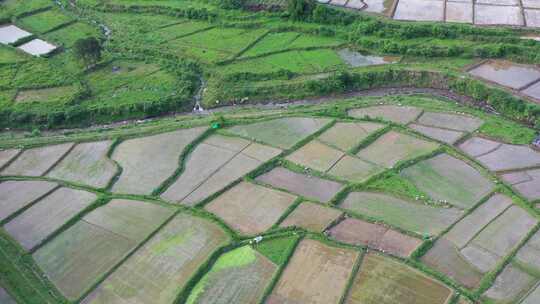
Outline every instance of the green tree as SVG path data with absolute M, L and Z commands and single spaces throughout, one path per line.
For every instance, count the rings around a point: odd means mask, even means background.
M 306 20 L 310 18 L 316 6 L 315 0 L 288 0 L 288 4 L 287 9 L 289 14 L 292 19 L 297 21 Z
M 73 49 L 74 49 L 74 53 L 77 59 L 81 61 L 86 67 L 89 67 L 96 64 L 101 58 L 102 54 L 102 48 L 101 43 L 97 39 L 93 37 L 88 37 L 90 38 L 78 39 L 75 43 Z

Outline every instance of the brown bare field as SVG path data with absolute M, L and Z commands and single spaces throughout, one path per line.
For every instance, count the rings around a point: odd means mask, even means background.
M 186 147 L 207 129 L 203 127 L 198 128 L 187 129 L 145 137 L 127 140 L 121 143 L 114 151 L 112 158 L 117 161 L 123 170 L 121 175 L 112 190 L 115 192 L 135 194 L 149 194 L 163 182 L 172 175 L 179 166 L 180 156 Z
M 451 278 L 465 286 L 465 287 L 473 289 L 479 286 L 479 284 L 483 276 L 483 274 L 464 259 L 459 250 L 453 243 L 442 237 L 436 241 L 435 245 L 429 250 L 427 254 L 422 257 L 422 262 L 434 269 L 438 270 L 440 272 L 445 274 Z
M 328 174 L 340 178 L 350 181 L 357 182 L 363 182 L 375 175 L 384 171 L 384 168 L 378 166 L 369 162 L 360 159 L 356 157 L 345 155 L 328 171 Z
M 9 150 L 4 150 L 0 151 L 0 169 L 2 168 L 17 155 L 20 151 L 19 149 L 7 149 Z
M 245 235 L 252 235 L 266 231 L 272 226 L 291 205 L 295 201 L 296 197 L 287 193 L 245 182 L 242 182 L 221 195 L 205 206 L 205 209 L 215 214 L 223 220 L 234 229 Z
M 352 218 L 347 218 L 329 230 L 329 236 L 339 241 L 354 245 L 362 245 L 398 256 L 403 257 L 408 257 L 417 247 L 421 245 L 422 241 L 420 240 L 398 232 L 381 225 L 369 223 L 364 221 Z
M 540 169 L 530 170 L 510 173 L 502 175 L 503 180 L 511 184 L 514 189 L 526 198 L 532 201 L 540 199 Z
M 280 154 L 281 150 L 271 147 L 255 143 L 251 143 L 245 139 L 217 135 L 209 138 L 205 141 L 197 146 L 193 152 L 188 156 L 185 169 L 180 176 L 162 195 L 164 199 L 192 206 L 218 191 L 255 169 L 263 163 Z
M 393 131 L 391 131 L 383 135 L 370 145 L 356 154 L 361 158 L 385 167 L 392 167 L 401 161 L 412 159 L 431 152 L 439 147 L 439 145 L 435 143 L 422 140 L 412 136 Z
M 267 300 L 266 304 L 295 303 L 326 304 L 338 304 L 345 290 L 348 281 L 352 273 L 353 267 L 359 255 L 358 252 L 346 249 L 332 247 L 310 239 L 304 239 L 300 243 L 277 284 Z
M 408 126 L 414 130 L 426 136 L 439 141 L 452 145 L 465 135 L 465 133 L 458 131 L 442 129 L 434 127 L 427 126 L 416 124 L 412 124 Z
M 372 133 L 384 127 L 384 125 L 376 123 L 366 122 L 351 123 L 347 122 L 339 122 L 319 136 L 320 141 L 343 151 L 348 151 L 355 147 Z
M 82 211 L 92 203 L 98 197 L 94 194 L 89 192 L 67 188 L 60 188 L 44 198 L 9 222 L 4 226 L 5 230 L 26 249 L 30 250 L 41 243 L 49 236 L 56 231 L 63 225 Z
M 364 258 L 359 272 L 354 279 L 353 283 L 345 302 L 347 304 L 393 304 L 397 303 L 404 304 L 444 304 L 449 303 L 453 293 L 451 289 L 441 283 L 430 278 L 415 269 L 393 260 L 390 258 L 381 256 L 377 254 L 367 254 Z
M 288 227 L 292 226 L 301 227 L 309 231 L 317 232 L 321 232 L 326 229 L 329 225 L 341 216 L 342 212 L 336 209 L 309 202 L 302 202 L 280 225 L 280 227 Z
M 270 120 L 246 125 L 241 125 L 235 126 L 227 130 L 227 132 L 247 138 L 265 143 L 283 149 L 290 149 L 297 143 L 303 139 L 314 133 L 330 122 L 330 119 L 319 119 L 299 117 L 290 117 Z
M 329 170 L 342 156 L 343 158 L 344 153 L 334 148 L 328 146 L 322 143 L 317 140 L 313 140 L 299 149 L 294 152 L 286 158 L 288 160 L 303 166 L 308 167 L 321 172 L 325 172 Z
M 467 209 L 472 207 L 484 197 L 491 192 L 494 187 L 494 183 L 485 177 L 472 166 L 461 160 L 446 154 L 442 154 L 430 159 L 422 161 L 414 165 L 403 170 L 401 174 L 415 184 L 418 188 L 426 193 L 431 197 L 437 200 L 445 201 L 455 206 Z
M 86 304 L 92 304 L 117 302 L 142 303 L 172 303 L 189 280 L 199 268 L 210 256 L 216 250 L 230 241 L 228 235 L 217 225 L 208 221 L 188 215 L 180 214 L 170 221 L 141 248 L 123 264 L 82 302 Z
M 446 129 L 468 132 L 472 132 L 479 128 L 484 122 L 480 119 L 475 117 L 458 114 L 448 113 L 428 112 L 424 112 L 418 120 L 420 124 L 439 128 Z
M 48 175 L 50 177 L 88 185 L 93 187 L 100 188 L 106 187 L 116 173 L 118 169 L 115 163 L 106 156 L 112 144 L 112 141 L 103 141 L 101 142 L 83 143 L 76 145 L 73 149 Z
M 389 121 L 401 124 L 407 124 L 417 119 L 418 116 L 422 113 L 422 109 L 414 107 L 406 106 L 383 105 L 381 106 L 376 106 L 356 109 L 350 110 L 348 114 L 353 117 L 358 118 L 366 118 L 368 117 L 373 119 L 378 118 Z
M 528 274 L 511 263 L 510 262 L 497 277 L 494 283 L 484 294 L 484 296 L 497 301 L 497 303 L 519 303 L 519 300 L 524 297 L 527 293 L 536 283 L 538 279 Z
M 0 221 L 4 220 L 19 210 L 27 206 L 42 196 L 54 189 L 58 185 L 54 183 L 42 181 L 6 181 L 1 183 L 0 184 Z
M 26 150 L 6 168 L 2 171 L 2 175 L 36 176 L 40 176 L 44 174 L 63 156 L 71 149 L 74 144 L 72 143 L 63 144 L 36 148 Z
M 507 196 L 500 194 L 496 194 L 455 225 L 452 228 L 445 236 L 445 238 L 453 242 L 458 248 L 462 248 L 478 234 L 487 225 L 512 205 L 512 200 Z
M 265 183 L 277 188 L 285 189 L 291 192 L 305 197 L 309 199 L 316 200 L 322 202 L 328 202 L 344 187 L 342 184 L 332 181 L 323 179 L 313 176 L 308 176 L 298 173 L 289 170 L 281 167 L 278 167 L 256 178 L 257 181 Z

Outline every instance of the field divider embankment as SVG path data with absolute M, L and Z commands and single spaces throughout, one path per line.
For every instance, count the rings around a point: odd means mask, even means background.
M 198 145 L 206 139 L 215 133 L 213 129 L 209 128 L 199 136 L 193 141 L 185 147 L 179 157 L 178 167 L 173 174 L 161 183 L 157 188 L 152 191 L 152 196 L 159 196 L 169 188 L 182 174 L 185 171 L 190 154 L 194 152 Z
M 69 155 L 78 144 L 79 143 L 73 143 L 69 149 L 68 149 L 47 169 L 41 176 L 46 176 L 61 162 Z

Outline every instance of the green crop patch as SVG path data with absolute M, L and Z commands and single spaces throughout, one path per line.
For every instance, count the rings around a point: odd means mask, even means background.
M 18 92 L 15 98 L 15 102 L 20 103 L 43 103 L 45 102 L 51 104 L 51 103 L 66 104 L 74 100 L 80 93 L 80 87 L 76 86 L 59 86 L 61 87 L 56 87 L 40 89 L 23 90 Z
M 28 60 L 28 57 L 24 57 L 26 56 L 21 52 L 11 47 L 2 45 L 1 47 L 0 45 L 0 65 L 5 64 L 12 64 L 27 60 Z
M 266 240 L 262 242 L 255 245 L 254 248 L 269 259 L 276 265 L 283 265 L 287 260 L 298 241 L 298 237 L 292 236 L 294 237 L 283 237 Z
M 44 36 L 46 40 L 55 43 L 62 45 L 66 47 L 72 47 L 77 40 L 90 37 L 98 38 L 102 37 L 99 28 L 90 25 L 82 22 L 77 22 L 70 25 L 49 33 Z
M 177 24 L 165 26 L 157 29 L 148 33 L 145 38 L 155 41 L 159 43 L 163 43 L 165 47 L 169 41 L 207 29 L 208 29 L 212 26 L 210 23 L 199 21 L 194 21 L 184 20 Z
M 272 262 L 249 246 L 244 246 L 223 254 L 193 289 L 186 303 L 190 304 L 199 303 L 254 303 L 260 301 L 277 268 Z
M 285 50 L 289 48 L 291 43 L 302 34 L 295 32 L 279 32 L 277 33 L 270 33 L 267 35 L 244 53 L 243 53 L 242 57 L 252 57 Z
M 0 5 L 2 8 L 8 14 L 17 16 L 22 14 L 34 12 L 34 11 L 47 8 L 52 6 L 51 1 L 47 0 L 30 0 L 26 1 L 14 0 L 6 0 L 1 2 Z
M 38 33 L 45 33 L 57 28 L 68 23 L 73 21 L 72 18 L 54 9 L 53 9 L 33 15 L 23 18 L 20 22 L 22 27 L 33 32 Z
M 334 71 L 345 66 L 344 62 L 334 50 L 326 49 L 320 49 L 318 50 L 296 51 L 292 51 L 275 54 L 253 59 L 239 61 L 226 66 L 224 73 L 228 74 L 241 73 L 247 73 L 249 72 L 261 74 L 266 74 L 279 72 L 284 70 L 300 74 L 310 74 Z M 258 67 L 256 71 L 252 71 L 253 65 Z
M 266 32 L 263 30 L 250 30 L 231 28 L 213 28 L 208 30 L 167 42 L 167 47 L 171 49 L 181 49 L 181 52 L 185 52 L 188 56 L 200 59 L 204 62 L 212 63 L 227 59 L 237 54 Z

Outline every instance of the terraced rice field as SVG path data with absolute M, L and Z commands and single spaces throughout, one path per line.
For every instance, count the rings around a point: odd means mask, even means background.
M 460 149 L 461 149 L 470 156 L 474 158 L 479 162 L 492 171 L 524 170 L 528 168 L 540 166 L 540 153 L 525 145 L 512 145 L 486 139 L 474 137 L 460 145 Z
M 438 148 L 438 145 L 434 143 L 425 141 L 406 134 L 399 133 L 394 131 L 390 131 L 379 138 L 372 144 L 358 152 L 357 156 L 363 159 L 387 168 L 395 166 L 398 162 L 413 159 L 420 156 L 428 154 Z
M 89 213 L 74 225 L 62 232 L 38 250 L 32 256 L 47 276 L 68 299 L 75 300 L 82 296 L 100 278 L 116 265 L 141 242 L 157 229 L 172 215 L 172 209 L 149 203 L 125 200 L 114 200 L 105 205 Z
M 470 165 L 463 161 L 445 154 L 442 154 L 421 162 L 404 170 L 401 175 L 413 182 L 420 190 L 425 192 L 433 198 L 442 201 L 447 202 L 457 207 L 467 209 L 472 207 L 493 190 L 494 184 Z
M 341 242 L 353 245 L 360 245 L 369 247 L 401 257 L 408 257 L 422 244 L 421 240 L 415 238 L 401 233 L 381 225 L 367 222 L 353 218 L 347 218 L 329 230 L 329 236 Z
M 534 207 L 537 203 L 537 151 L 529 147 L 477 136 L 487 119 L 448 110 L 443 112 L 418 106 L 373 104 L 358 110 L 348 108 L 339 119 L 319 116 L 287 117 L 251 120 L 226 120 L 226 127 L 218 130 L 201 126 L 156 133 L 154 122 L 143 123 L 145 134 L 138 135 L 130 128 L 119 128 L 120 138 L 94 132 L 87 140 L 16 148 L 0 151 L 0 263 L 10 278 L 33 277 L 32 286 L 42 286 L 64 302 L 89 304 L 110 303 L 227 303 L 470 304 L 473 299 L 482 304 L 537 304 L 540 279 L 540 219 Z M 121 73 L 144 75 L 157 69 L 150 64 L 132 66 L 120 64 Z M 0 302 L 9 294 L 18 300 L 22 292 L 0 276 Z M 383 116 L 383 120 L 365 120 L 365 112 Z
M 223 189 L 229 184 L 255 169 L 263 163 L 267 161 L 281 153 L 279 149 L 255 143 L 239 138 L 216 135 L 209 138 L 197 146 L 188 157 L 185 162 L 185 168 L 177 180 L 171 184 L 161 196 L 165 199 L 183 204 L 192 206 L 202 201 L 209 196 Z
M 62 161 L 55 166 L 48 176 L 54 178 L 88 185 L 97 188 L 102 188 L 107 186 L 118 170 L 116 164 L 108 158 L 108 153 L 111 148 L 112 141 L 104 141 L 93 143 L 83 143 L 76 146 L 73 149 Z
M 468 287 L 477 286 L 484 274 L 495 268 L 500 259 L 509 254 L 534 227 L 539 222 L 517 206 L 512 206 L 512 199 L 502 195 L 495 195 L 458 223 L 444 236 L 436 244 L 423 258 L 424 262 L 453 278 Z
M 403 265 L 391 259 L 375 254 L 369 254 L 363 258 L 359 272 L 354 279 L 345 303 L 349 304 L 372 303 L 390 304 L 394 303 L 413 304 L 443 304 L 448 303 L 452 295 L 451 289 L 412 268 Z
M 42 199 L 3 226 L 6 232 L 20 243 L 25 249 L 30 250 L 34 248 L 62 227 L 66 223 L 80 213 L 92 203 L 97 197 L 93 194 L 88 192 L 66 188 L 60 188 Z
M 16 212 L 38 200 L 38 199 L 52 191 L 57 186 L 55 183 L 42 181 L 6 181 L 1 183 L 0 184 L 0 221 L 3 221 Z
M 421 201 L 414 202 L 383 194 L 367 192 L 355 192 L 350 194 L 340 205 L 340 207 L 358 214 L 366 216 L 376 220 L 385 222 L 400 228 L 422 235 L 437 235 L 447 228 L 459 219 L 464 214 L 459 209 L 453 208 L 436 207 L 423 204 Z
M 188 145 L 205 131 L 204 127 L 195 129 L 183 130 L 136 139 L 128 140 L 120 144 L 115 150 L 112 157 L 122 168 L 122 175 L 113 186 L 112 190 L 116 192 L 143 194 L 149 194 L 163 182 L 174 173 L 179 164 L 181 155 L 183 151 Z M 158 154 L 160 155 L 159 160 L 153 163 L 152 166 L 146 166 L 145 160 Z
M 222 255 L 194 288 L 186 302 L 190 304 L 199 303 L 255 303 L 260 301 L 265 291 L 278 267 L 261 254 L 249 246 L 245 246 L 233 250 Z
M 132 303 L 147 303 L 151 301 L 155 303 L 171 303 L 187 283 L 189 279 L 196 271 L 199 265 L 205 262 L 212 253 L 229 241 L 228 235 L 216 224 L 196 217 L 181 214 L 177 216 L 169 222 L 140 249 L 132 256 L 93 292 L 86 299 L 82 303 L 109 303 L 110 299 L 118 299 Z
M 343 151 L 348 151 L 354 148 L 370 135 L 384 127 L 382 124 L 370 123 L 367 122 L 363 123 L 349 123 L 339 122 L 319 136 L 320 141 L 335 147 Z
M 73 146 L 72 142 L 67 144 L 63 144 L 25 150 L 19 157 L 3 170 L 0 173 L 4 175 L 42 176 L 44 174 L 69 151 Z
M 308 199 L 315 200 L 322 202 L 329 202 L 338 192 L 344 188 L 342 184 L 333 181 L 327 180 L 312 176 L 308 176 L 288 170 L 282 167 L 278 167 L 269 172 L 262 175 L 256 178 L 256 181 L 271 185 L 273 187 L 280 188 L 302 196 Z
M 289 149 L 302 140 L 317 131 L 330 122 L 330 119 L 316 119 L 310 118 L 295 117 L 291 118 L 286 118 L 270 120 L 246 125 L 242 125 L 233 127 L 227 130 L 229 133 L 275 146 L 282 149 Z
M 322 232 L 333 223 L 341 217 L 342 213 L 338 210 L 314 203 L 307 202 L 303 202 L 290 213 L 284 221 L 280 223 L 280 227 L 290 227 L 292 226 L 301 227 L 309 231 L 318 232 Z
M 344 292 L 349 278 L 352 273 L 352 269 L 358 257 L 358 253 L 350 250 L 332 247 L 313 240 L 303 240 L 298 246 L 288 266 L 273 291 L 265 302 L 270 304 L 279 303 L 301 303 L 305 302 L 316 303 L 338 303 Z
M 294 202 L 296 197 L 287 193 L 255 185 L 246 182 L 242 182 L 218 197 L 205 207 L 205 209 L 217 215 L 236 230 L 246 235 L 251 235 L 264 232 L 269 229 Z

